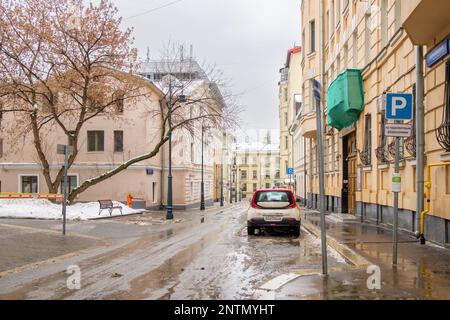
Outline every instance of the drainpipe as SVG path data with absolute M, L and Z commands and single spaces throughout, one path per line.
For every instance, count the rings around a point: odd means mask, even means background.
M 303 157 L 304 171 L 304 196 L 305 206 L 309 205 L 308 204 L 307 190 L 307 173 L 308 175 L 306 162 L 307 146 L 307 142 L 306 138 L 303 137 L 304 147 Z
M 425 163 L 424 159 L 425 155 L 424 126 L 424 81 L 423 58 L 423 46 L 417 46 L 416 49 L 416 119 L 416 208 L 417 206 L 415 224 L 416 235 L 421 238 L 421 243 L 425 244 L 424 236 L 419 232 L 420 226 L 420 214 L 424 209 L 424 167 Z
M 309 208 L 312 209 L 313 207 L 313 140 L 314 139 L 310 138 L 310 158 L 309 156 L 310 162 L 309 179 L 310 183 L 309 190 L 310 188 L 309 201 Z

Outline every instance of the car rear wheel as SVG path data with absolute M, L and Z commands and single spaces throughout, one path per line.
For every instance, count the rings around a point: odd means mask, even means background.
M 247 227 L 247 232 L 249 236 L 251 236 L 255 234 L 255 228 L 253 227 Z

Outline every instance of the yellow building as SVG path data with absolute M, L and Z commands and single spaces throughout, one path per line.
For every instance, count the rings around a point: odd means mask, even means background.
M 238 176 L 237 180 L 239 188 L 242 192 L 242 198 L 251 198 L 254 192 L 260 189 L 269 189 L 282 184 L 283 180 L 280 174 L 280 169 L 279 165 L 280 161 L 280 153 L 277 145 L 271 145 L 256 149 L 241 147 L 236 150 L 236 160 Z
M 425 157 L 427 165 L 450 160 L 450 117 L 449 86 L 445 87 L 446 71 L 449 80 L 450 65 L 448 61 L 450 25 L 450 2 L 435 0 L 421 1 L 383 0 L 353 1 L 347 0 L 303 0 L 301 5 L 303 50 L 302 68 L 303 82 L 302 88 L 303 104 L 297 130 L 306 140 L 307 193 L 312 207 L 318 208 L 318 187 L 315 108 L 319 103 L 323 106 L 325 175 L 327 211 L 351 213 L 382 224 L 391 224 L 393 220 L 393 194 L 391 190 L 391 178 L 394 171 L 393 158 L 393 138 L 386 137 L 383 129 L 385 123 L 384 94 L 390 92 L 412 93 L 420 97 L 415 86 L 421 83 L 416 66 L 416 58 L 424 64 L 424 105 Z M 415 119 L 412 136 L 401 140 L 401 161 L 402 191 L 399 195 L 399 227 L 411 232 L 418 231 L 416 163 L 416 122 Z M 442 244 L 449 243 L 450 211 L 445 208 L 450 206 L 450 166 L 432 169 L 431 209 L 425 220 L 425 235 L 427 239 Z M 361 98 L 349 102 L 354 109 L 352 123 L 346 122 L 344 116 L 336 118 L 336 114 L 349 115 L 330 99 L 337 78 L 341 79 L 347 75 L 355 75 L 351 90 L 361 91 Z M 414 45 L 423 45 L 426 59 L 422 59 Z M 315 95 L 314 91 L 320 92 L 320 99 Z M 345 122 L 345 128 L 340 127 Z

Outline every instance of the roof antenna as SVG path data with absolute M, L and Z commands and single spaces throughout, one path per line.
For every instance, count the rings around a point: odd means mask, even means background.
M 150 61 L 150 49 L 151 48 L 147 47 L 147 53 L 146 62 L 149 63 Z

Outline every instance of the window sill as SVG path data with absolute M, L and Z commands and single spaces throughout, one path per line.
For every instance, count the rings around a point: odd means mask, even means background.
M 87 151 L 87 154 L 90 155 L 104 154 L 106 152 L 104 151 Z
M 369 166 L 363 166 L 363 171 L 366 172 L 372 171 L 373 168 L 372 165 L 367 165 Z
M 441 154 L 440 153 L 440 158 L 444 161 L 450 161 L 450 152 L 445 152 Z
M 382 163 L 378 165 L 378 169 L 384 170 L 389 169 L 390 165 L 389 163 Z

